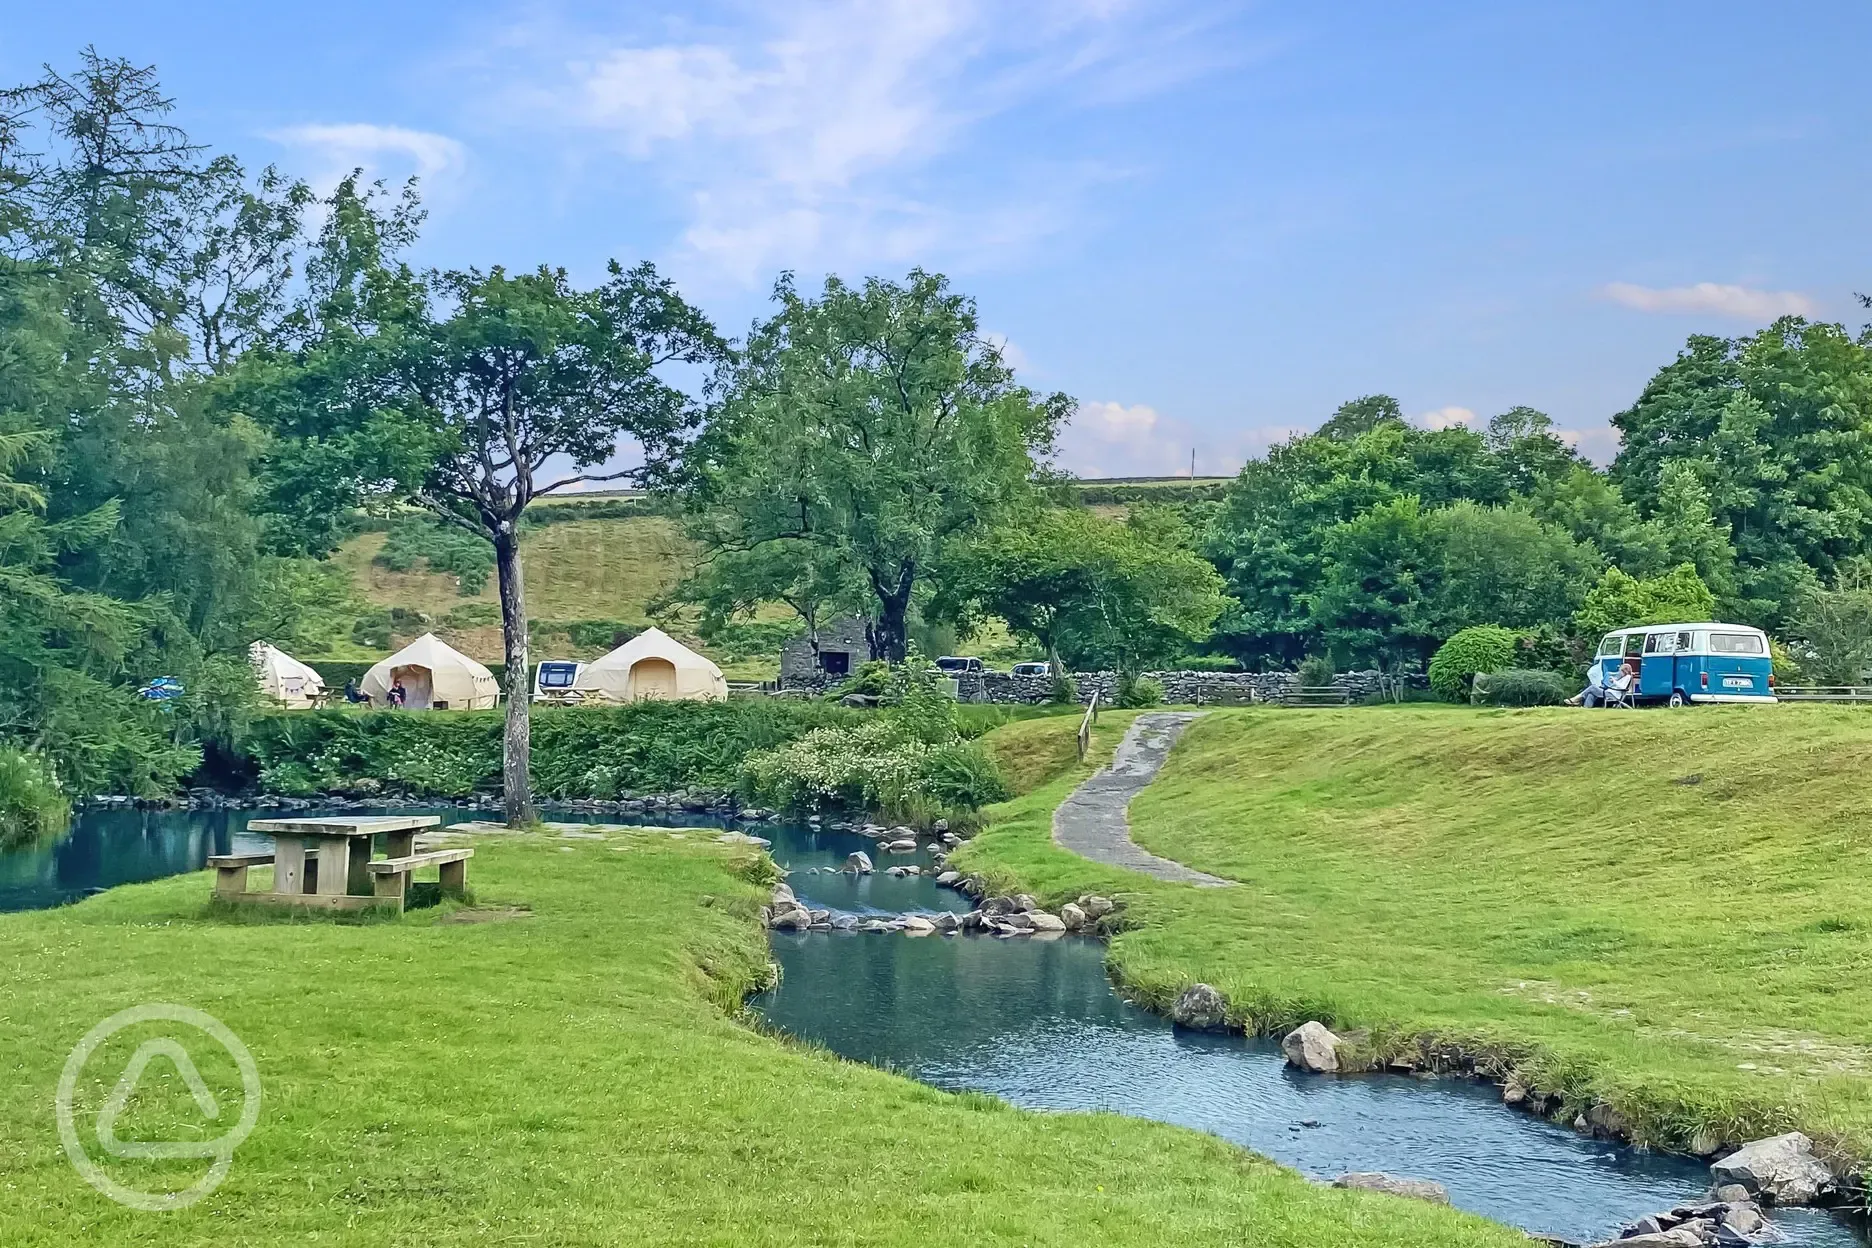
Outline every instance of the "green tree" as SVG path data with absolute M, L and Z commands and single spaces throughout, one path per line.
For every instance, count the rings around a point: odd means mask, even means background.
M 709 559 L 727 551 L 755 556 L 803 542 L 869 590 L 879 657 L 903 660 L 912 606 L 952 545 L 993 527 L 1032 496 L 1034 478 L 1071 406 L 1064 394 L 1041 398 L 1017 384 L 996 346 L 982 335 L 973 301 L 952 292 L 942 277 L 917 270 L 902 284 L 874 278 L 855 288 L 829 278 L 818 298 L 806 298 L 784 277 L 774 290 L 779 312 L 755 328 L 720 403 L 687 460 L 684 494 L 692 533 Z
M 1868 553 L 1872 521 L 1872 338 L 1851 335 L 1843 327 L 1786 318 L 1756 334 L 1735 339 L 1694 336 L 1677 359 L 1653 377 L 1633 406 L 1612 419 L 1624 442 L 1612 476 L 1648 517 L 1663 504 L 1667 465 L 1687 461 L 1708 491 L 1710 510 L 1736 552 L 1736 595 L 1757 622 L 1773 624 L 1811 580 L 1797 565 L 1830 579 L 1841 561 Z
M 1465 501 L 1429 514 L 1430 537 L 1437 551 L 1438 575 L 1434 612 L 1440 631 L 1447 632 L 1470 625 L 1495 624 L 1520 629 L 1567 622 L 1580 605 L 1604 562 L 1597 549 L 1577 543 L 1565 530 L 1543 523 L 1521 508 L 1485 507 Z
M 1388 668 L 1422 663 L 1428 657 L 1438 634 L 1434 605 L 1441 589 L 1440 560 L 1434 528 L 1415 496 L 1404 496 L 1374 507 L 1355 518 L 1327 530 L 1322 539 L 1324 566 L 1317 587 L 1307 597 L 1313 623 L 1340 666 L 1374 664 Z
M 1511 490 L 1518 495 L 1529 495 L 1544 484 L 1583 466 L 1586 462 L 1559 437 L 1549 416 L 1531 407 L 1517 406 L 1492 418 L 1484 435 L 1486 447 L 1500 464 Z
M 1789 633 L 1799 641 L 1801 667 L 1808 678 L 1822 684 L 1858 684 L 1872 665 L 1872 565 L 1861 559 L 1844 562 L 1833 587 L 1811 586 L 1799 599 L 1788 623 Z
M 1404 417 L 1400 402 L 1391 396 L 1382 394 L 1373 394 L 1344 402 L 1319 429 L 1316 435 L 1339 441 L 1346 441 L 1371 431 L 1386 422 L 1403 423 Z
M 1640 581 L 1615 567 L 1607 569 L 1586 597 L 1573 621 L 1580 636 L 1597 638 L 1610 631 L 1642 624 L 1709 621 L 1715 613 L 1715 597 L 1699 577 L 1693 565 L 1685 563 L 1660 576 Z
M 707 321 L 646 263 L 628 272 L 613 263 L 607 281 L 589 290 L 574 289 L 563 271 L 546 268 L 512 277 L 500 268 L 429 274 L 423 300 L 403 319 L 364 341 L 357 353 L 377 401 L 397 407 L 405 424 L 420 429 L 431 456 L 414 484 L 413 499 L 442 519 L 492 544 L 500 600 L 508 682 L 503 777 L 505 814 L 513 826 L 535 820 L 530 783 L 530 703 L 527 613 L 519 534 L 521 517 L 536 499 L 584 482 L 650 478 L 698 412 L 689 395 L 661 378 L 660 369 L 671 363 L 707 365 L 719 358 L 724 346 Z M 643 467 L 603 469 L 625 437 L 635 441 L 647 457 Z
M 1191 533 L 1172 508 L 1138 508 L 1124 524 L 1105 520 L 1083 509 L 1062 507 L 1023 518 L 983 535 L 952 560 L 946 590 L 976 609 L 1003 619 L 1012 631 L 1043 646 L 1058 671 L 1107 667 L 1129 674 L 1174 657 L 1205 638 L 1227 604 L 1220 576 L 1190 548 Z

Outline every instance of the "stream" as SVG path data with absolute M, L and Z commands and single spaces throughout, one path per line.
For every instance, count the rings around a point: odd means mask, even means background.
M 775 1026 L 852 1059 L 888 1067 L 944 1089 L 976 1089 L 1037 1110 L 1107 1110 L 1207 1131 L 1321 1179 L 1360 1169 L 1441 1181 L 1457 1206 L 1528 1230 L 1588 1242 L 1608 1237 L 1625 1221 L 1701 1197 L 1708 1185 L 1707 1167 L 1692 1160 L 1643 1152 L 1589 1137 L 1502 1106 L 1496 1089 L 1482 1083 L 1381 1074 L 1338 1078 L 1298 1074 L 1285 1065 L 1275 1042 L 1184 1032 L 1117 997 L 1103 970 L 1103 947 L 1093 940 L 774 932 L 771 947 L 784 972 L 779 986 L 751 1003 Z M 0 912 L 66 904 L 107 887 L 201 869 L 208 855 L 268 844 L 244 825 L 268 812 L 190 812 L 86 811 L 69 835 L 53 844 L 0 853 Z M 798 826 L 760 825 L 802 903 L 860 916 L 968 909 L 968 899 L 923 877 L 892 878 L 881 868 L 903 862 L 930 868 L 926 855 L 883 855 L 865 837 Z M 1817 1248 L 1859 1248 L 1872 1240 L 1840 1215 L 1793 1209 L 1772 1214 L 1785 1242 Z M 879 857 L 879 873 L 864 878 L 831 873 L 856 848 Z M 707 818 L 632 818 L 637 823 L 720 826 Z M 473 819 L 478 812 L 438 807 L 445 824 Z M 603 817 L 550 816 L 568 822 L 603 822 Z

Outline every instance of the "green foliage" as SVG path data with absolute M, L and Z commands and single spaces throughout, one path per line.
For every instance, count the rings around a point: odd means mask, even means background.
M 724 622 L 701 634 L 713 649 L 731 662 L 777 654 L 790 642 L 803 634 L 803 625 L 789 621 L 749 621 Z
M 626 643 L 644 631 L 644 626 L 613 619 L 594 619 L 565 621 L 531 621 L 530 631 L 533 636 L 542 640 L 551 636 L 563 636 L 571 646 L 584 650 L 611 650 Z
M 66 828 L 70 814 L 69 801 L 42 760 L 16 750 L 0 748 L 0 849 L 10 849 L 56 835 Z
M 1002 618 L 1016 635 L 1027 637 L 1070 669 L 1136 672 L 1177 655 L 1193 642 L 1203 641 L 1227 604 L 1220 576 L 1190 548 L 1191 532 L 1173 508 L 1139 507 L 1123 524 L 1105 520 L 1083 509 L 1052 508 L 986 533 L 953 555 L 940 608 L 965 616 L 977 611 Z
M 1331 685 L 1337 673 L 1335 666 L 1330 656 L 1322 654 L 1307 655 L 1296 668 L 1299 683 L 1304 687 L 1321 688 Z
M 1170 505 L 1219 501 L 1226 495 L 1227 482 L 1156 483 L 1088 482 L 1067 482 L 1053 493 L 1061 502 L 1083 506 L 1145 504 Z
M 1556 672 L 1544 670 L 1511 669 L 1502 671 L 1479 672 L 1474 675 L 1470 700 L 1479 705 L 1510 706 L 1544 706 L 1561 704 L 1578 691 L 1577 683 Z
M 1801 661 L 1797 664 L 1805 677 L 1818 684 L 1842 685 L 1859 683 L 1872 663 L 1872 566 L 1862 559 L 1843 563 L 1833 589 L 1811 587 L 1796 603 L 1787 631 L 1800 642 Z M 1782 657 L 1777 655 L 1775 669 L 1777 680 L 1789 680 Z
M 1694 335 L 1676 360 L 1656 373 L 1632 407 L 1612 418 L 1622 444 L 1610 475 L 1647 515 L 1669 514 L 1672 467 L 1681 466 L 1704 485 L 1716 527 L 1734 548 L 1736 588 L 1746 620 L 1776 625 L 1795 601 L 1786 591 L 1801 579 L 1800 568 L 1821 579 L 1831 579 L 1842 561 L 1867 553 L 1872 526 L 1872 341 L 1836 325 L 1812 324 L 1790 316 L 1751 336 L 1729 339 Z M 1713 589 L 1728 592 L 1704 557 L 1678 550 L 1671 561 L 1694 561 Z
M 741 768 L 742 793 L 761 803 L 796 812 L 826 809 L 875 812 L 891 817 L 925 819 L 950 810 L 970 810 L 1005 798 L 1009 793 L 995 761 L 978 743 L 954 737 L 935 742 L 918 735 L 910 721 L 878 714 L 852 725 L 816 729 L 788 744 L 749 756 Z
M 1113 705 L 1120 709 L 1141 709 L 1159 705 L 1163 702 L 1164 692 L 1162 685 L 1154 679 L 1121 672 L 1118 678 L 1113 697 Z
M 493 603 L 479 602 L 468 602 L 451 607 L 437 622 L 443 627 L 451 629 L 467 629 L 494 625 L 500 623 L 500 608 Z
M 1072 705 L 1079 701 L 1078 685 L 1070 674 L 1063 672 L 1055 672 L 1051 678 L 1048 699 L 1050 703 L 1058 705 Z
M 1580 636 L 1593 640 L 1612 630 L 1644 624 L 1705 621 L 1715 618 L 1715 599 L 1692 564 L 1682 564 L 1661 576 L 1639 581 L 1616 567 L 1605 570 L 1573 619 Z
M 1480 673 L 1497 672 L 1514 667 L 1520 640 L 1512 630 L 1493 625 L 1478 625 L 1462 629 L 1450 637 L 1436 652 L 1429 665 L 1428 672 L 1431 689 L 1446 700 L 1463 701 L 1469 699 L 1473 679 Z
M 883 654 L 899 660 L 908 652 L 910 609 L 952 545 L 994 527 L 1033 496 L 1032 479 L 1072 404 L 1063 394 L 1040 398 L 1017 384 L 1000 351 L 980 330 L 973 302 L 950 291 L 944 278 L 918 270 L 903 284 L 873 278 L 856 288 L 830 277 L 817 298 L 802 296 L 788 276 L 775 286 L 776 315 L 755 327 L 729 381 L 727 395 L 689 454 L 684 492 L 691 534 L 704 549 L 706 574 L 685 591 L 698 601 L 717 601 L 708 579 L 731 576 L 730 600 L 758 596 L 785 602 L 803 591 L 815 603 L 861 593 L 872 601 Z
M 390 524 L 384 544 L 373 561 L 394 571 L 409 572 L 425 565 L 428 571 L 456 575 L 459 594 L 465 597 L 478 595 L 485 588 L 494 566 L 493 549 L 484 538 L 430 516 L 408 515 L 398 517 Z
M 891 664 L 885 660 L 867 660 L 841 685 L 829 692 L 828 697 L 834 699 L 853 694 L 882 698 L 890 692 L 893 678 Z
M 536 789 L 545 797 L 609 799 L 692 788 L 732 789 L 746 755 L 792 740 L 816 727 L 855 722 L 856 713 L 822 704 L 763 699 L 720 702 L 645 702 L 616 707 L 540 708 L 533 722 L 533 764 Z M 415 796 L 459 797 L 496 788 L 501 773 L 501 717 L 499 712 L 403 712 L 333 710 L 270 713 L 256 717 L 241 750 L 265 791 L 299 794 L 392 791 Z

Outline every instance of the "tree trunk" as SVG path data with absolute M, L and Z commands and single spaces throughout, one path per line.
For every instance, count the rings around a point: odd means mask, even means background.
M 507 826 L 518 828 L 538 821 L 530 786 L 530 702 L 528 633 L 522 568 L 516 523 L 508 518 L 495 531 L 494 542 L 504 634 L 506 709 L 503 755 L 503 803 Z
M 878 656 L 894 664 L 903 663 L 907 653 L 907 611 L 909 594 L 880 596 L 880 617 L 878 621 L 875 647 Z

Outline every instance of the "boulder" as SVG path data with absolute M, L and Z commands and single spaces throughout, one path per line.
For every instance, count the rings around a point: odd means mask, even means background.
M 932 922 L 937 931 L 947 933 L 957 931 L 961 925 L 961 919 L 952 912 L 943 912 L 933 917 Z
M 1012 900 L 1004 896 L 986 898 L 982 903 L 980 908 L 982 913 L 985 917 L 997 917 L 1014 912 L 1016 908 Z
M 889 841 L 882 846 L 885 851 L 891 853 L 915 853 L 918 847 L 914 838 Z
M 909 915 L 902 921 L 902 930 L 906 935 L 915 936 L 926 936 L 935 932 L 937 928 L 930 920 L 918 915 Z
M 1301 1069 L 1319 1073 L 1333 1073 L 1340 1069 L 1336 1050 L 1339 1038 L 1322 1024 L 1316 1021 L 1307 1021 L 1282 1039 L 1281 1048 L 1289 1064 Z
M 1341 1175 L 1333 1181 L 1333 1187 L 1374 1191 L 1446 1205 L 1450 1203 L 1448 1192 L 1444 1186 L 1436 1182 L 1395 1176 L 1379 1172 L 1354 1172 Z
M 1040 909 L 1037 901 L 1032 895 L 1024 894 L 1017 894 L 1011 899 L 1015 909 L 1024 912 L 1032 912 Z
M 1226 1001 L 1218 990 L 1207 984 L 1197 983 L 1184 990 L 1171 1006 L 1170 1017 L 1174 1025 L 1198 1031 L 1214 1031 L 1223 1029 L 1226 1024 Z
M 792 889 L 786 883 L 779 883 L 774 886 L 771 897 L 772 903 L 777 907 L 797 904 L 797 899 Z
M 1084 912 L 1077 904 L 1068 902 L 1061 907 L 1060 917 L 1067 931 L 1077 931 L 1086 925 L 1087 917 Z
M 875 869 L 872 859 L 863 851 L 854 851 L 847 857 L 846 868 L 856 875 L 868 875 L 873 873 Z
M 1790 1206 L 1811 1204 L 1832 1185 L 1832 1173 L 1812 1152 L 1812 1141 L 1799 1131 L 1747 1143 L 1735 1152 L 1713 1163 L 1710 1168 L 1714 1185 L 1739 1184 L 1753 1196 L 1777 1205 Z
M 966 930 L 980 930 L 985 926 L 986 918 L 982 910 L 977 909 L 968 912 L 961 916 L 961 929 Z
M 1035 930 L 1035 916 L 1019 911 L 999 916 L 998 921 L 1002 926 L 1016 930 L 1025 931 Z
M 1031 929 L 1037 932 L 1053 932 L 1062 933 L 1067 929 L 1064 921 L 1060 918 L 1042 911 L 1037 911 L 1024 916 L 1030 920 Z
M 1088 919 L 1096 920 L 1110 913 L 1114 908 L 1114 904 L 1110 899 L 1095 895 L 1087 895 L 1077 900 L 1079 905 L 1085 913 Z
M 1739 1184 L 1725 1184 L 1715 1187 L 1711 1194 L 1713 1200 L 1733 1204 L 1744 1202 L 1750 1202 L 1751 1198 L 1747 1188 Z
M 958 884 L 962 878 L 959 872 L 951 870 L 942 871 L 936 878 L 937 885 L 952 887 Z
M 1630 1132 L 1628 1119 L 1607 1102 L 1594 1102 L 1586 1111 L 1584 1116 L 1594 1135 L 1616 1139 L 1628 1138 Z
M 1622 1238 L 1599 1245 L 1594 1248 L 1701 1248 L 1705 1241 L 1697 1232 L 1686 1227 L 1679 1227 L 1671 1230 Z
M 790 907 L 776 907 L 770 920 L 770 926 L 777 930 L 802 930 L 810 927 L 813 920 L 809 911 L 800 906 L 795 905 Z

